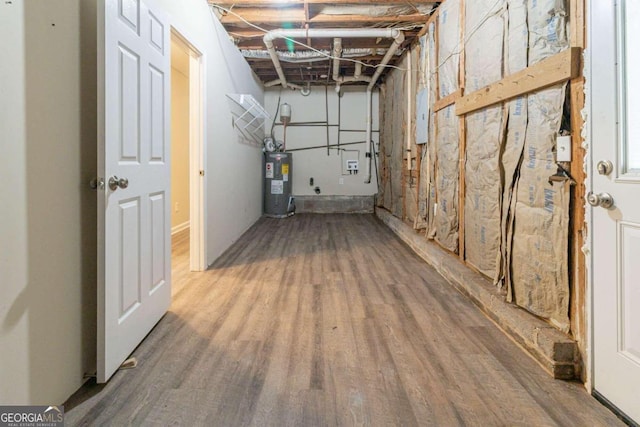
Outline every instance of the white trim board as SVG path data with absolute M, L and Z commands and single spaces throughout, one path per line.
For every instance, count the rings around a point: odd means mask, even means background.
M 171 228 L 171 235 L 173 235 L 177 233 L 186 229 L 190 228 L 190 221 L 185 221 L 184 223 L 176 225 Z

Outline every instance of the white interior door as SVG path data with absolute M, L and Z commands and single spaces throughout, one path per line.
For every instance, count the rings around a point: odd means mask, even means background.
M 99 75 L 99 127 L 98 162 L 99 176 L 104 177 L 105 184 L 99 195 L 99 225 L 98 342 L 97 380 L 101 383 L 108 380 L 168 309 L 171 300 L 170 279 L 170 140 L 170 72 L 169 27 L 166 17 L 147 0 L 100 0 L 99 7 L 98 71 Z
M 592 208 L 592 261 L 594 348 L 594 388 L 602 396 L 635 421 L 640 422 L 640 50 L 636 47 L 640 36 L 640 1 L 588 1 L 590 9 L 590 57 L 592 169 L 591 187 L 593 195 L 588 202 L 601 205 Z M 610 209 L 601 206 L 606 202 L 606 193 L 612 197 L 614 204 Z M 606 161 L 611 162 L 611 171 L 606 170 Z

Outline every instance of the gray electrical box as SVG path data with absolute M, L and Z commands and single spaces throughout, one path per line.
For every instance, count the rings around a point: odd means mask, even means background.
M 428 93 L 427 89 L 422 89 L 417 93 L 416 100 L 416 144 L 423 144 L 427 143 L 428 139 L 429 114 L 428 107 Z
M 295 206 L 294 199 L 292 195 L 292 154 L 284 152 L 266 152 L 264 155 L 263 170 L 264 182 L 264 214 L 269 217 L 278 218 L 284 218 L 295 214 Z

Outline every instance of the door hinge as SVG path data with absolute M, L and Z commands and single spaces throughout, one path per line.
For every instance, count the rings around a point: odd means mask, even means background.
M 104 178 L 101 178 L 97 177 L 93 179 L 92 179 L 89 184 L 91 189 L 96 190 L 101 189 L 99 190 L 103 190 L 105 186 Z

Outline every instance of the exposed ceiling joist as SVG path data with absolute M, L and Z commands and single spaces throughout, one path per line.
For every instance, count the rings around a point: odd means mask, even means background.
M 315 4 L 344 5 L 384 5 L 394 5 L 392 4 L 403 5 L 411 4 L 415 5 L 440 3 L 438 1 L 428 0 L 410 0 L 412 1 L 402 0 L 371 1 L 369 0 L 336 0 L 334 1 L 320 0 L 234 0 L 221 1 L 209 0 L 209 4 L 216 4 L 226 6 L 254 6 L 279 7 L 292 5 Z
M 431 0 L 389 0 L 385 1 L 351 0 L 326 1 L 322 0 L 207 0 L 215 9 L 223 25 L 241 51 L 266 51 L 263 39 L 265 32 L 281 28 L 308 29 L 338 28 L 342 29 L 367 28 L 401 28 L 406 39 L 400 48 L 400 52 L 414 41 L 420 31 L 440 2 Z M 329 84 L 333 79 L 324 77 L 331 71 L 332 60 L 318 60 L 304 61 L 305 53 L 310 52 L 308 45 L 326 52 L 332 52 L 334 39 L 300 37 L 295 44 L 283 39 L 273 40 L 276 51 L 295 55 L 300 54 L 300 58 L 290 62 L 282 62 L 282 67 L 286 74 L 287 80 L 297 84 Z M 371 54 L 353 58 L 371 66 L 378 64 L 391 43 L 390 39 L 368 38 L 342 38 L 343 49 L 374 49 Z M 277 80 L 278 76 L 272 62 L 254 55 L 246 59 L 254 71 L 263 82 Z M 355 64 L 351 59 L 340 60 L 340 75 L 349 76 L 356 72 Z M 371 76 L 376 68 L 364 66 L 361 75 Z M 399 58 L 395 55 L 388 65 L 395 66 Z

